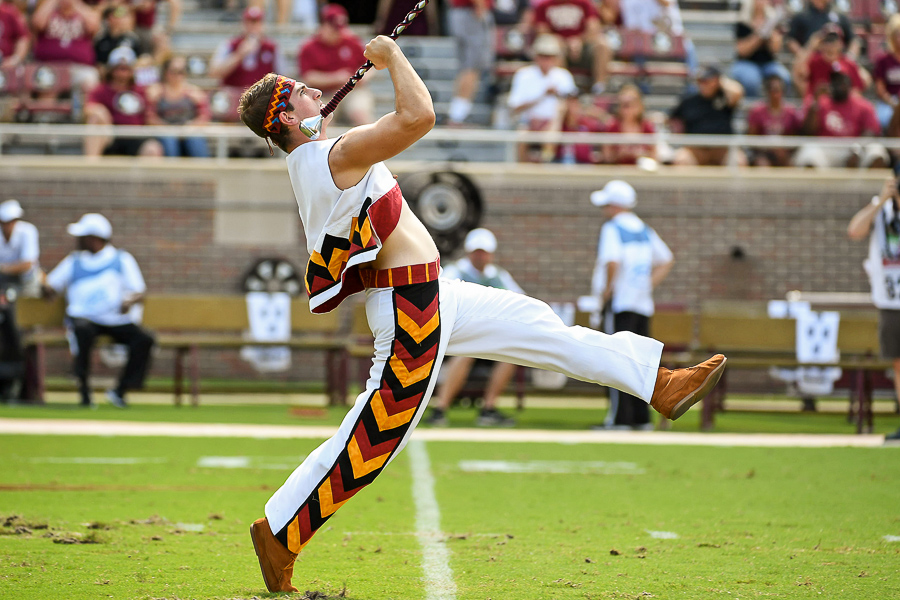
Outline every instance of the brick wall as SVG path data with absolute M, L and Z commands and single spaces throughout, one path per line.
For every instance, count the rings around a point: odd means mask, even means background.
M 705 299 L 764 300 L 783 297 L 788 290 L 865 292 L 868 288 L 861 266 L 867 244 L 849 242 L 844 231 L 850 218 L 880 187 L 881 175 L 850 172 L 825 175 L 791 171 L 731 173 L 718 169 L 650 174 L 612 169 L 549 167 L 536 173 L 533 167 L 512 165 L 457 165 L 477 183 L 485 198 L 484 226 L 494 230 L 499 240 L 497 262 L 509 270 L 529 294 L 549 301 L 570 300 L 589 292 L 598 236 L 603 221 L 599 210 L 589 204 L 587 195 L 613 177 L 626 178 L 638 189 L 638 212 L 674 250 L 676 267 L 657 293 L 657 302 L 699 309 Z M 0 169 L 1 196 L 18 198 L 41 234 L 42 265 L 49 270 L 74 246 L 64 227 L 85 212 L 102 211 L 113 223 L 115 244 L 135 254 L 151 291 L 173 293 L 239 293 L 242 274 L 260 257 L 281 256 L 302 269 L 308 256 L 284 165 L 279 161 L 234 161 L 226 165 L 116 162 L 93 164 L 38 158 L 5 157 Z M 262 198 L 266 204 L 260 208 L 297 224 L 292 243 L 242 243 L 217 236 L 216 216 L 234 210 L 246 211 Z M 221 353 L 206 353 L 203 374 L 255 376 L 248 366 Z M 298 358 L 288 378 L 318 378 L 322 372 L 319 360 L 310 355 Z M 401 175 L 418 166 L 398 162 L 390 166 Z M 156 366 L 157 373 L 169 373 L 170 361 L 163 357 Z M 234 189 L 254 189 L 244 202 L 234 196 Z M 253 177 L 266 184 L 246 186 Z M 54 360 L 54 371 L 63 370 L 60 360 Z

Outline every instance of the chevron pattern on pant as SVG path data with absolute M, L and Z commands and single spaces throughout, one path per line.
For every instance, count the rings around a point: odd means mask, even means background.
M 298 509 L 295 517 L 277 536 L 291 551 L 299 553 L 323 523 L 354 495 L 376 478 L 408 432 L 413 418 L 424 400 L 432 377 L 440 341 L 439 284 L 435 281 L 395 288 L 393 292 L 395 311 L 395 330 L 392 354 L 386 362 L 379 385 L 362 409 L 345 448 L 339 453 L 331 470 Z

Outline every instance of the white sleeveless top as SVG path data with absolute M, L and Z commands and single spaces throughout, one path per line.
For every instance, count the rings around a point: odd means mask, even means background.
M 337 307 L 344 298 L 365 288 L 358 274 L 358 266 L 374 260 L 386 239 L 397 225 L 402 205 L 402 195 L 395 179 L 382 161 L 373 165 L 358 184 L 343 191 L 335 185 L 328 163 L 329 151 L 340 138 L 304 143 L 286 157 L 289 173 L 307 240 L 307 249 L 310 255 L 306 271 L 306 286 L 310 299 L 310 310 L 314 313 L 328 312 Z
M 896 229 L 893 202 L 886 202 L 876 216 L 870 238 L 869 255 L 864 265 L 870 280 L 873 303 L 877 308 L 885 310 L 900 310 L 900 235 Z

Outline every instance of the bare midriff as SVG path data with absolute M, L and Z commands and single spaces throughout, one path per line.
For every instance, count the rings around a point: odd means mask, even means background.
M 438 250 L 432 238 L 423 224 L 409 207 L 405 200 L 402 200 L 401 212 L 396 226 L 384 242 L 375 260 L 364 267 L 380 270 L 403 266 L 430 263 L 438 257 Z

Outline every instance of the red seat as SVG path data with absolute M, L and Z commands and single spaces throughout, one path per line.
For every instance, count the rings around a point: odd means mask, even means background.
M 504 59 L 513 60 L 525 58 L 530 45 L 530 40 L 518 29 L 512 26 L 497 26 L 495 36 L 495 51 L 498 59 Z
M 34 63 L 26 66 L 24 73 L 24 87 L 27 92 L 46 94 L 52 93 L 59 94 L 71 93 L 71 73 L 68 65 L 51 63 Z
M 22 78 L 22 89 L 25 93 L 17 108 L 17 120 L 28 122 L 67 122 L 73 120 L 73 104 L 71 100 L 72 78 L 68 64 L 44 63 L 33 63 L 25 66 Z
M 6 67 L 0 68 L 0 95 L 13 95 L 18 93 L 22 88 L 22 73 L 23 69 L 20 65 L 19 67 Z
M 686 55 L 683 36 L 673 36 L 663 32 L 657 32 L 653 34 L 637 30 L 620 30 L 621 42 L 620 46 L 616 53 L 616 57 L 622 60 L 633 60 L 637 59 L 683 61 Z
M 210 108 L 212 120 L 220 122 L 230 123 L 239 122 L 240 118 L 237 111 L 242 90 L 238 88 L 224 87 L 210 94 Z

